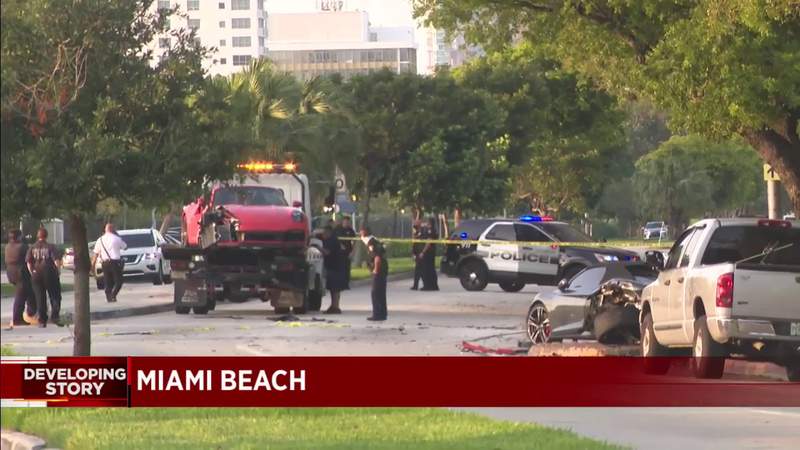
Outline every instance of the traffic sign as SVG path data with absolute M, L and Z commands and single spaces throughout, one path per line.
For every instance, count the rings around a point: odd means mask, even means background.
M 780 179 L 778 175 L 772 167 L 768 164 L 764 164 L 763 167 L 764 180 L 767 181 L 780 181 Z

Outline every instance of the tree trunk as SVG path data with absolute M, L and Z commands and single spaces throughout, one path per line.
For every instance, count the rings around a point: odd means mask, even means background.
M 168 230 L 171 223 L 173 217 L 173 213 L 171 212 L 167 212 L 169 213 L 166 213 L 162 221 L 162 223 L 159 230 L 160 234 L 162 235 L 166 234 L 167 230 Z
M 370 175 L 369 171 L 366 171 L 365 176 L 365 185 L 363 203 L 363 213 L 360 227 L 367 227 L 369 223 L 371 189 L 370 182 Z M 356 243 L 353 255 L 353 267 L 360 267 L 365 257 L 364 250 L 364 246 Z M 356 230 L 357 234 L 360 230 Z
M 89 276 L 90 268 L 90 262 L 86 226 L 82 216 L 78 213 L 73 213 L 70 217 L 70 228 L 74 252 L 74 311 L 73 315 L 74 327 L 74 343 L 73 352 L 74 356 L 89 356 L 91 351 L 90 306 Z
M 792 204 L 792 208 L 796 215 L 800 218 L 800 140 L 797 135 L 797 121 L 786 120 L 790 122 L 785 128 L 783 134 L 771 129 L 743 132 L 746 139 L 762 158 L 767 163 L 772 167 L 779 176 Z
M 461 208 L 455 208 L 453 217 L 454 219 L 454 228 L 457 228 L 460 224 L 462 217 L 462 213 Z

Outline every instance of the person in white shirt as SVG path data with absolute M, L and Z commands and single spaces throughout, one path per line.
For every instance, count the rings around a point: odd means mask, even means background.
M 103 273 L 105 294 L 108 302 L 117 302 L 117 296 L 123 285 L 123 277 L 124 261 L 122 260 L 121 251 L 126 249 L 127 245 L 118 235 L 115 230 L 113 223 L 107 223 L 105 227 L 105 233 L 97 240 L 95 244 L 91 266 L 94 270 L 96 266 L 96 261 L 100 259 Z

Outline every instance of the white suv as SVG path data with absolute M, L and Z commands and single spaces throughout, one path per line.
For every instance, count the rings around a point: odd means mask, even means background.
M 130 229 L 117 231 L 119 235 L 127 245 L 127 249 L 121 252 L 122 258 L 125 264 L 123 272 L 123 276 L 144 276 L 151 279 L 154 284 L 158 285 L 171 282 L 171 268 L 169 262 L 162 257 L 161 246 L 168 242 L 156 229 Z M 102 268 L 99 259 L 96 267 L 97 275 L 102 275 Z M 102 277 L 98 276 L 98 287 L 102 286 Z

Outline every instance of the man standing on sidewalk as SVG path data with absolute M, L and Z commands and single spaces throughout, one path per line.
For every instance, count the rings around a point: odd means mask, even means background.
M 387 281 L 389 267 L 384 248 L 381 242 L 371 235 L 369 227 L 361 227 L 360 234 L 362 241 L 367 247 L 369 254 L 368 264 L 372 273 L 372 286 L 371 295 L 373 314 L 366 320 L 375 321 L 384 321 L 388 318 L 386 291 L 387 292 Z
M 8 280 L 10 284 L 14 285 L 15 289 L 11 327 L 29 325 L 24 318 L 36 316 L 36 306 L 31 284 L 30 274 L 26 265 L 26 259 L 28 247 L 22 240 L 22 234 L 20 230 L 11 230 L 8 235 L 8 243 L 5 248 L 4 256 Z
M 37 233 L 37 242 L 31 246 L 27 253 L 26 260 L 27 266 L 31 274 L 32 284 L 37 307 L 37 320 L 39 327 L 46 327 L 48 320 L 47 294 L 54 292 L 53 286 L 58 282 L 58 270 L 55 262 L 60 259 L 59 251 L 54 245 L 47 242 L 48 233 L 45 228 L 40 228 Z M 59 319 L 60 299 L 51 297 L 50 301 L 53 307 L 51 321 L 53 323 L 58 323 Z
M 105 232 L 95 243 L 91 265 L 92 269 L 96 267 L 96 262 L 98 258 L 101 262 L 104 280 L 104 288 L 107 302 L 116 302 L 118 294 L 123 284 L 123 275 L 124 263 L 122 260 L 121 251 L 127 248 L 126 244 L 116 233 L 113 223 L 108 222 L 105 227 Z

